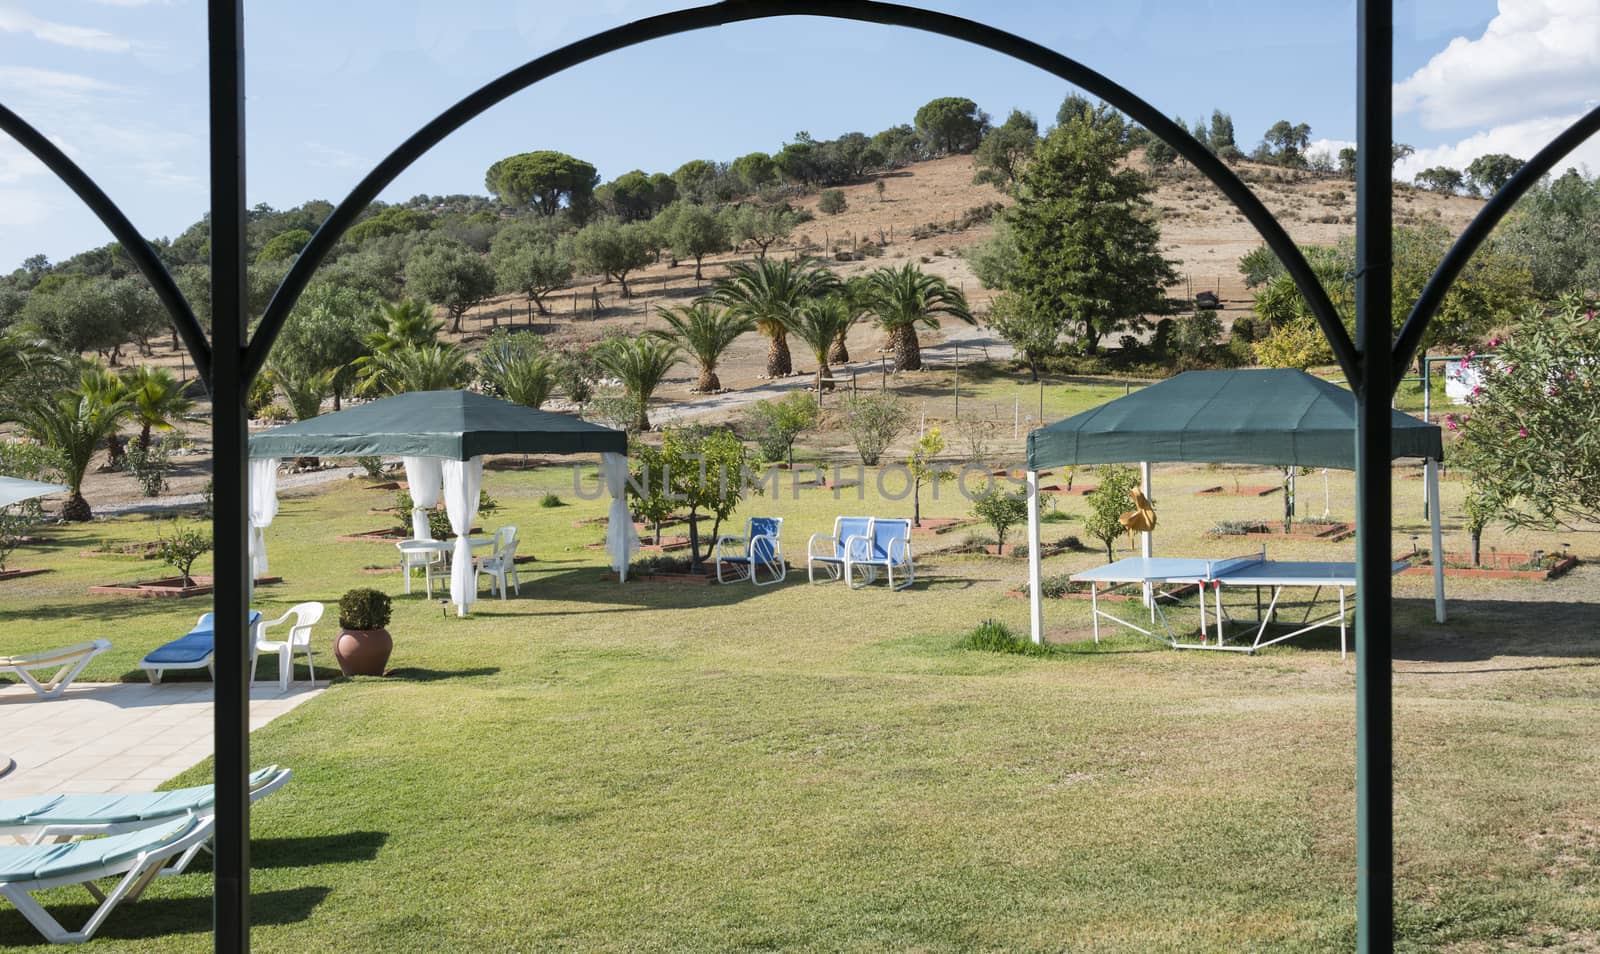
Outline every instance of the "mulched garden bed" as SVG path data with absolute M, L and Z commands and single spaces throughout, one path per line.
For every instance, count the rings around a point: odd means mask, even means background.
M 1535 568 L 1532 553 L 1492 552 L 1481 555 L 1480 565 L 1472 565 L 1470 553 L 1446 552 L 1444 574 L 1448 577 L 1545 580 L 1557 578 L 1579 564 L 1578 558 L 1569 554 L 1546 554 L 1542 556 L 1539 566 Z M 1402 571 L 1400 575 L 1432 575 L 1433 567 L 1426 552 L 1396 555 L 1395 561 L 1409 561 L 1411 566 Z
M 923 518 L 920 526 L 912 526 L 913 537 L 920 536 L 924 537 L 945 534 L 958 529 L 975 525 L 982 522 L 976 519 L 949 517 L 945 518 Z
M 1282 485 L 1240 485 L 1233 488 L 1226 488 L 1222 486 L 1211 486 L 1195 491 L 1196 495 L 1211 496 L 1259 497 L 1271 495 L 1282 490 Z
M 1311 524 L 1300 523 L 1291 525 L 1291 530 L 1286 533 L 1281 523 L 1262 522 L 1249 525 L 1250 529 L 1239 532 L 1231 532 L 1216 530 L 1208 531 L 1208 536 L 1221 537 L 1273 538 L 1303 540 L 1322 540 L 1332 542 L 1342 541 L 1355 534 L 1355 525 L 1351 523 Z
M 135 557 L 143 559 L 156 559 L 159 555 L 159 542 L 149 542 L 125 544 L 108 549 L 91 549 L 80 551 L 81 556 L 91 558 L 114 557 Z
M 337 536 L 336 540 L 342 542 L 395 542 L 411 539 L 411 528 L 389 527 L 355 534 Z M 468 533 L 473 534 L 482 534 L 484 529 L 480 526 L 475 526 Z
M 656 544 L 653 537 L 649 535 L 641 535 L 638 549 L 643 552 L 670 552 L 687 549 L 690 545 L 690 538 L 686 536 L 679 537 L 663 535 L 662 543 Z M 605 542 L 586 544 L 586 549 L 597 550 L 603 550 L 607 547 Z
M 182 598 L 213 593 L 214 585 L 212 576 L 196 574 L 191 576 L 191 585 L 185 586 L 181 577 L 175 576 L 146 581 L 118 584 L 109 584 L 90 586 L 87 591 L 93 595 L 130 596 L 152 598 Z M 276 576 L 258 577 L 254 583 L 259 586 L 281 583 L 283 578 Z
M 0 570 L 0 581 L 31 576 L 49 572 L 47 568 L 17 568 L 13 569 Z

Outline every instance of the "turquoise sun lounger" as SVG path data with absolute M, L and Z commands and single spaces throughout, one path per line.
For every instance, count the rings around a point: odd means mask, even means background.
M 161 824 L 186 815 L 210 812 L 215 799 L 214 785 L 203 785 L 162 792 L 87 794 L 48 794 L 0 801 L 0 834 L 33 844 L 57 838 L 119 834 Z M 248 782 L 251 801 L 255 801 L 282 787 L 291 777 L 291 771 L 274 765 L 251 773 Z M 191 854 L 173 866 L 175 874 L 188 864 Z
M 121 901 L 136 901 L 171 857 L 182 855 L 211 837 L 215 820 L 209 815 L 189 815 L 156 827 L 105 837 L 56 844 L 21 846 L 0 846 L 0 892 L 50 943 L 71 944 L 87 942 Z M 84 885 L 100 903 L 80 930 L 69 931 L 31 896 L 33 892 L 72 885 Z M 104 892 L 94 882 L 111 877 L 119 878 L 114 888 Z

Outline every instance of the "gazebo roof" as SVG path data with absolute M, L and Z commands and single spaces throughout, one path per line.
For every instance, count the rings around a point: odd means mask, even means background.
M 1029 433 L 1027 441 L 1028 468 L 1034 470 L 1079 464 L 1150 462 L 1202 462 L 1289 465 L 1355 469 L 1355 398 L 1351 391 L 1295 369 L 1247 369 L 1188 372 Z M 1392 458 L 1413 457 L 1443 459 L 1440 427 L 1392 410 Z
M 466 391 L 430 391 L 402 394 L 266 431 L 250 437 L 250 457 L 401 455 L 466 460 L 486 453 L 627 453 L 626 433 L 567 415 L 535 409 Z

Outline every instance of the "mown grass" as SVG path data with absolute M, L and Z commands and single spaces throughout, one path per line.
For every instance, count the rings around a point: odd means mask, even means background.
M 464 621 L 363 566 L 394 562 L 392 546 L 332 540 L 388 521 L 365 512 L 389 499 L 355 481 L 287 499 L 268 537 L 273 568 L 286 582 L 259 591 L 265 612 L 372 584 L 397 595 L 391 676 L 345 681 L 252 736 L 252 763 L 291 765 L 295 781 L 257 807 L 253 824 L 255 942 L 260 951 L 623 950 L 1337 950 L 1352 947 L 1354 926 L 1353 660 L 1340 661 L 1333 634 L 1250 657 L 1173 652 L 1135 635 L 1089 642 L 1087 605 L 1067 599 L 1046 604 L 1047 634 L 1062 650 L 1040 657 L 962 649 L 962 636 L 988 618 L 1025 633 L 1027 602 L 1005 595 L 1026 576 L 1025 560 L 932 553 L 918 540 L 918 584 L 903 592 L 804 584 L 804 541 L 839 513 L 906 513 L 910 506 L 812 490 L 754 499 L 745 511 L 783 515 L 790 580 L 770 588 L 601 583 L 601 537 L 602 501 L 581 499 L 567 470 L 488 471 L 484 485 L 505 507 L 481 524 L 517 523 L 537 562 L 524 568 L 521 598 L 485 601 Z M 1491 949 L 1518 939 L 1581 939 L 1600 919 L 1597 786 L 1600 782 L 1600 654 L 1592 568 L 1548 584 L 1482 582 L 1459 590 L 1449 625 L 1432 624 L 1427 579 L 1397 579 L 1396 741 L 1399 925 L 1406 950 Z M 17 558 L 54 572 L 0 584 L 0 634 L 15 652 L 105 634 L 117 647 L 92 666 L 88 679 L 142 679 L 133 661 L 190 624 L 203 604 L 90 598 L 87 584 L 157 574 L 154 563 L 79 557 L 94 538 L 153 539 L 156 523 L 132 518 L 47 531 L 48 543 Z M 209 950 L 209 874 L 164 879 L 105 925 L 101 949 L 133 952 Z M 1278 499 L 1194 498 L 1193 489 L 1232 480 L 1231 470 L 1158 469 L 1159 552 L 1226 555 L 1240 544 L 1202 536 L 1219 519 L 1273 517 Z M 1397 549 L 1422 527 L 1415 482 L 1397 481 Z M 1273 543 L 1273 555 L 1347 559 L 1351 544 Z M 26 948 L 38 939 L 13 910 L 0 905 L 0 945 Z M 1047 574 L 1096 565 L 1104 554 L 1079 551 L 1046 559 Z M 1333 475 L 1334 514 L 1350 512 L 1349 475 Z M 925 515 L 962 516 L 967 506 L 947 491 Z M 67 918 L 87 913 L 81 893 L 51 896 Z M 1456 513 L 1460 485 L 1446 483 L 1446 513 Z M 334 629 L 316 631 L 323 667 Z M 1060 512 L 1082 513 L 1082 498 L 1062 498 Z M 206 763 L 173 784 L 205 781 Z M 571 505 L 540 507 L 548 491 Z

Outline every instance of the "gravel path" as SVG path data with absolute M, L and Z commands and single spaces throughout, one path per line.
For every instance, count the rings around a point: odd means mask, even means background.
M 161 497 L 151 500 L 100 505 L 94 508 L 95 516 L 105 516 L 144 513 L 156 513 L 197 506 L 203 503 L 203 496 L 198 492 Z M 327 470 L 280 476 L 278 482 L 278 489 L 281 497 L 283 491 L 298 487 L 313 486 L 347 479 L 362 472 L 359 467 L 340 467 Z

